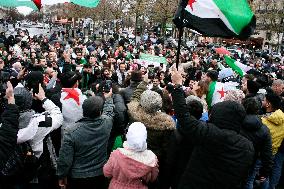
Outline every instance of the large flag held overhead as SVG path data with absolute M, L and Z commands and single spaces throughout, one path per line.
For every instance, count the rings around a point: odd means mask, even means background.
M 255 16 L 250 7 L 247 0 L 181 0 L 181 1 L 175 16 L 174 21 L 178 28 L 187 27 L 193 29 L 202 34 L 206 36 L 217 37 L 223 37 L 228 38 L 235 37 L 241 39 L 245 39 L 249 37 L 254 31 L 256 24 L 256 20 Z
M 41 6 L 41 0 L 0 0 L 0 8 L 1 6 L 4 7 L 13 8 L 21 6 L 24 6 L 32 8 L 34 10 L 40 10 Z
M 90 8 L 94 8 L 97 7 L 100 2 L 100 0 L 70 0 L 70 2 L 78 5 Z

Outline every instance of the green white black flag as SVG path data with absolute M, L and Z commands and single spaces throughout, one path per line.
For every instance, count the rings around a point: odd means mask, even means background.
M 193 29 L 202 34 L 206 36 L 231 37 L 236 37 L 241 39 L 245 39 L 252 35 L 254 31 L 256 23 L 256 18 L 249 5 L 247 0 L 181 0 L 179 7 L 177 11 L 174 19 L 174 23 L 179 27 L 187 27 Z

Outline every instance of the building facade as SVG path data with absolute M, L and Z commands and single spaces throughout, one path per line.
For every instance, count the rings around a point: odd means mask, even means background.
M 254 0 L 251 2 L 257 19 L 257 25 L 254 37 L 256 37 L 254 38 L 260 37 L 264 39 L 263 48 L 267 48 L 271 51 L 282 51 L 283 53 L 284 37 L 284 0 Z

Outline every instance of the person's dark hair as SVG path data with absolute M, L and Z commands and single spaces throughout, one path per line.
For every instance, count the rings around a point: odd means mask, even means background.
M 161 90 L 158 88 L 152 88 L 151 91 L 158 92 L 156 93 L 160 94 L 160 95 L 163 99 L 163 94 L 162 90 Z
M 256 94 L 259 90 L 261 87 L 261 85 L 257 82 L 252 80 L 248 80 L 247 83 L 247 88 L 249 92 L 249 93 L 254 94 Z
M 250 98 L 243 99 L 242 104 L 244 106 L 245 110 L 248 115 L 255 115 L 259 114 L 260 108 L 259 104 L 256 98 L 252 97 Z
M 102 97 L 98 96 L 94 96 L 89 98 L 84 101 L 82 106 L 83 112 L 83 116 L 86 117 L 91 118 L 95 118 L 100 116 L 103 109 L 104 101 Z
M 263 75 L 258 76 L 256 80 L 257 83 L 259 83 L 261 88 L 265 88 L 269 86 L 269 79 L 267 75 L 261 74 Z
M 188 102 L 187 107 L 189 111 L 189 113 L 197 119 L 199 120 L 202 116 L 203 111 L 203 107 L 202 103 L 196 100 L 191 100 L 193 101 Z
M 171 114 L 173 109 L 173 106 L 172 101 L 169 95 L 169 92 L 165 91 L 164 93 L 163 91 L 163 95 L 162 99 L 163 101 L 162 109 L 165 113 L 166 111 L 166 114 Z
M 136 70 L 132 72 L 131 75 L 130 79 L 131 81 L 140 82 L 143 80 L 142 76 L 142 72 L 138 70 Z
M 160 82 L 160 77 L 157 75 L 155 75 L 153 79 L 158 79 Z
M 80 73 L 79 72 L 69 71 L 70 72 L 62 73 L 60 79 L 63 89 L 64 88 L 71 88 L 75 85 L 77 81 L 80 81 L 82 77 Z
M 281 108 L 281 98 L 276 94 L 271 90 L 273 89 L 267 89 L 267 92 L 265 96 L 266 100 L 271 104 L 273 110 L 277 110 Z
M 211 70 L 207 72 L 206 75 L 210 78 L 211 78 L 212 81 L 217 81 L 218 79 L 218 72 L 214 70 Z

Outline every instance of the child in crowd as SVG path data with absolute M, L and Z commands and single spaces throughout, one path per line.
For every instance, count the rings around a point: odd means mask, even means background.
M 146 127 L 141 122 L 136 122 L 131 124 L 126 135 L 126 140 L 123 145 L 123 147 L 113 151 L 108 161 L 103 168 L 104 174 L 106 177 L 111 178 L 109 189 L 147 189 L 147 183 L 155 181 L 158 175 L 158 163 L 156 155 L 151 151 L 147 149 L 147 145 L 146 141 L 147 137 L 147 132 Z

